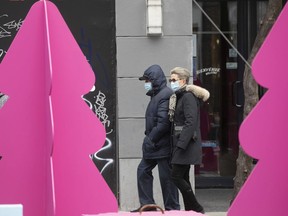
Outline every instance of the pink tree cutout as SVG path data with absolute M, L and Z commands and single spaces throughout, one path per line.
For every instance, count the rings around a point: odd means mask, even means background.
M 34 4 L 27 16 L 24 23 L 3 60 L 0 66 L 0 90 L 11 97 L 0 112 L 0 129 L 1 133 L 0 148 L 0 153 L 3 157 L 0 163 L 0 204 L 22 203 L 24 207 L 24 215 L 34 216 L 45 215 L 69 216 L 117 211 L 117 200 L 90 158 L 89 155 L 99 150 L 104 143 L 105 137 L 105 129 L 83 100 L 81 96 L 89 91 L 95 80 L 94 74 L 86 59 L 54 4 L 44 0 Z
M 89 214 L 112 211 L 118 211 L 117 202 L 114 195 L 99 172 L 90 158 L 89 155 L 100 149 L 104 145 L 106 133 L 103 126 L 86 104 L 81 98 L 83 94 L 89 92 L 95 81 L 93 72 L 91 68 L 56 7 L 51 3 L 47 1 L 49 24 L 49 33 L 51 40 L 51 52 L 53 69 L 52 88 L 52 100 L 55 132 L 54 137 L 54 146 L 53 155 L 55 187 L 56 207 L 56 216 Z M 73 95 L 78 95 L 78 97 L 73 97 Z
M 38 3 L 33 6 L 22 27 L 16 36 L 0 66 L 0 91 L 10 96 L 9 99 L 0 111 L 0 154 L 2 158 L 0 161 L 0 204 L 23 204 L 24 210 L 24 215 L 38 216 L 41 215 L 52 215 L 48 213 L 53 212 L 51 175 L 49 161 L 52 144 L 52 132 L 49 105 L 49 94 L 51 81 L 48 77 L 45 56 L 47 45 L 44 35 L 45 29 L 44 10 L 43 3 Z
M 288 117 L 287 113 L 288 109 L 288 102 L 286 94 L 288 89 L 288 76 L 286 64 L 288 53 L 288 30 L 287 26 L 288 16 L 288 6 L 286 5 L 277 20 L 254 60 L 252 67 L 254 77 L 259 84 L 269 89 L 263 97 L 242 124 L 239 132 L 240 142 L 244 150 L 253 157 L 259 159 L 258 163 L 249 177 L 228 211 L 228 216 L 256 216 L 287 215 L 286 202 L 288 188 L 287 184 L 288 180 L 288 175 L 286 167 L 288 160 L 287 156 L 288 148 L 288 126 L 287 128 Z

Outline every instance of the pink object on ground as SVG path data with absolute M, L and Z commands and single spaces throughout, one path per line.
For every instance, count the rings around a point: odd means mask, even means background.
M 134 213 L 126 212 L 110 213 L 106 213 L 93 215 L 82 215 L 85 216 L 140 216 L 138 215 L 145 216 L 204 216 L 204 214 L 195 212 L 193 211 L 179 211 L 173 210 L 171 211 L 164 211 L 164 213 L 163 215 L 161 211 L 154 212 L 156 211 L 152 211 L 142 212 L 141 214 L 138 212 Z
M 91 68 L 56 7 L 51 2 L 43 0 L 34 4 L 27 16 L 24 23 L 3 60 L 0 66 L 0 91 L 11 97 L 0 111 L 0 130 L 1 134 L 0 147 L 0 153 L 3 157 L 0 161 L 0 204 L 23 204 L 24 215 L 31 216 L 77 216 L 84 214 L 118 211 L 117 200 L 89 156 L 101 148 L 105 139 L 105 129 L 81 97 L 91 89 L 95 80 L 94 74 Z M 51 154 L 53 159 L 53 170 L 51 166 Z
M 288 6 L 287 3 L 254 60 L 253 65 L 253 74 L 257 82 L 261 85 L 269 89 L 242 124 L 239 133 L 241 145 L 246 152 L 253 157 L 260 159 L 233 203 L 228 212 L 229 216 L 272 216 L 288 215 L 286 207 L 288 188 L 287 156 L 288 148 L 288 129 L 287 125 L 288 119 L 288 101 L 287 97 L 288 87 L 288 74 L 286 65 L 288 53 L 288 29 L 287 25 L 288 21 Z

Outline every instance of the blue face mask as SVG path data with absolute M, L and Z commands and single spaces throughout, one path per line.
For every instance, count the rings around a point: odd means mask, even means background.
M 150 91 L 152 89 L 152 85 L 151 82 L 145 82 L 144 87 L 147 91 Z
M 180 86 L 179 81 L 174 81 L 176 82 L 171 82 L 171 88 L 174 92 L 180 89 Z

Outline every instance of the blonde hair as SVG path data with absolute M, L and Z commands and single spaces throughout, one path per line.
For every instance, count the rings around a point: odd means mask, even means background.
M 180 67 L 176 67 L 174 68 L 170 71 L 171 76 L 173 74 L 174 74 L 178 75 L 179 79 L 186 80 L 187 85 L 189 82 L 190 75 L 190 71 L 188 69 Z

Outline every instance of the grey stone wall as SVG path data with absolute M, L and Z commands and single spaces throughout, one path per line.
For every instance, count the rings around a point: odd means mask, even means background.
M 163 36 L 157 37 L 150 37 L 146 36 L 146 0 L 116 0 L 116 33 L 117 55 L 117 73 L 118 105 L 119 163 L 119 187 L 120 211 L 127 211 L 139 207 L 136 173 L 142 154 L 141 149 L 144 136 L 144 117 L 145 111 L 149 98 L 145 95 L 144 84 L 138 80 L 146 68 L 153 64 L 159 64 L 163 69 L 168 78 L 169 72 L 174 66 L 180 66 L 192 69 L 192 0 L 162 0 L 163 8 Z M 163 204 L 157 168 L 154 171 L 154 197 L 157 204 L 163 207 Z

